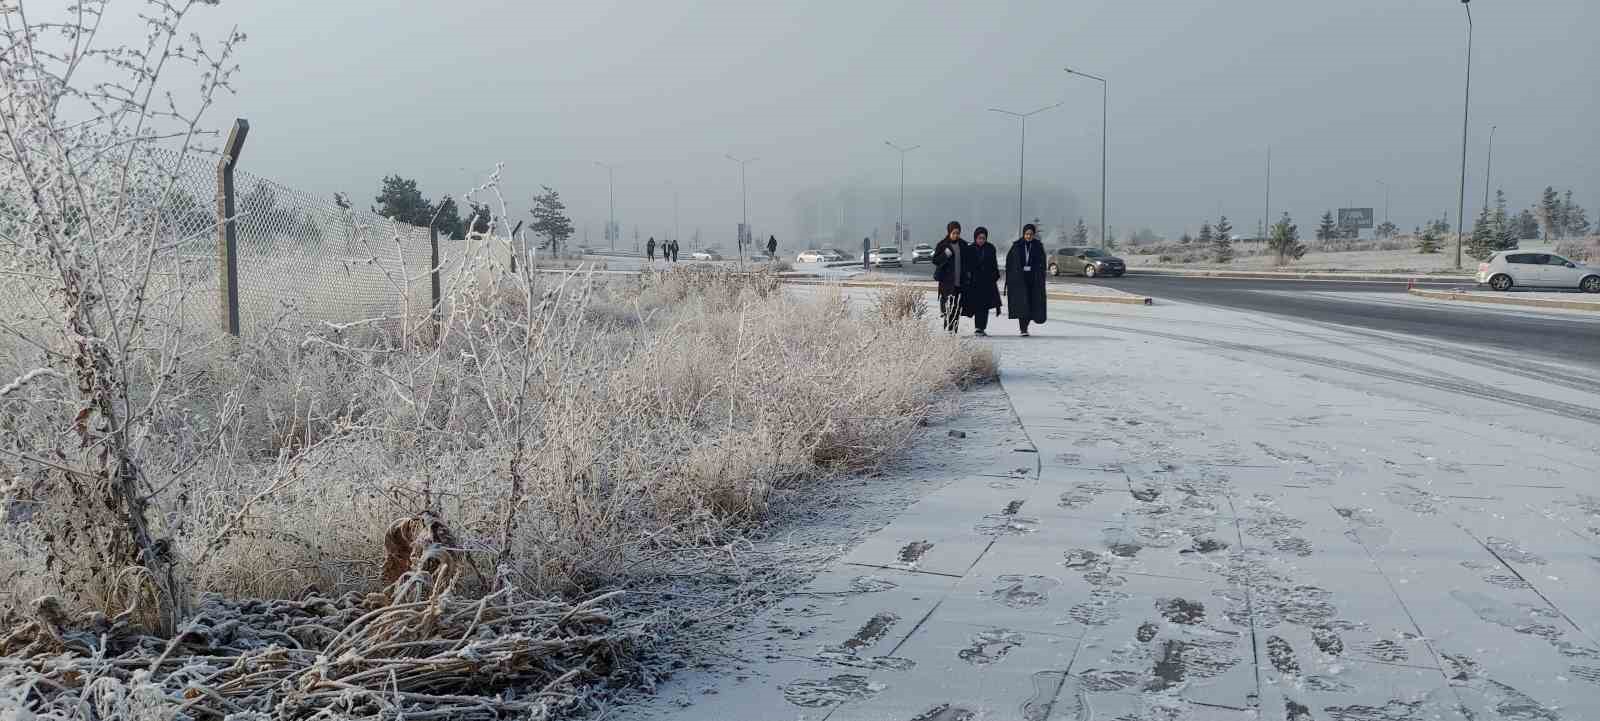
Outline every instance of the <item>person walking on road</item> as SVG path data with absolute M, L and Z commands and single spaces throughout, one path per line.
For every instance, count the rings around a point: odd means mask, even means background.
M 960 294 L 963 284 L 963 262 L 967 246 L 961 238 L 961 224 L 952 220 L 947 226 L 947 236 L 936 245 L 933 261 L 935 269 L 933 278 L 937 281 L 941 315 L 945 330 L 951 333 L 957 332 L 959 326 L 960 310 Z
M 870 237 L 864 237 L 862 245 L 862 261 L 864 270 L 870 271 L 871 267 L 871 263 L 870 259 L 871 253 L 871 241 Z
M 774 259 L 775 257 L 777 246 L 778 245 L 775 236 L 769 236 L 769 240 L 767 243 L 767 252 L 769 259 Z
M 1023 227 L 1023 237 L 1013 243 L 1008 253 L 1006 268 L 1006 292 L 1010 318 L 1018 320 L 1021 337 L 1029 337 L 1029 323 L 1042 324 L 1047 320 L 1046 312 L 1045 265 L 1047 261 L 1042 244 L 1036 237 L 1036 228 L 1032 223 Z
M 974 230 L 973 244 L 967 248 L 969 255 L 963 265 L 970 270 L 959 296 L 961 315 L 973 318 L 976 336 L 985 336 L 990 310 L 998 314 L 1002 305 L 998 284 L 1000 277 L 995 247 L 988 242 L 988 230 L 980 226 Z
M 676 263 L 678 255 L 678 242 L 676 239 L 667 240 L 667 248 L 663 255 L 669 262 Z
M 648 240 L 646 246 L 647 259 L 652 263 L 653 263 L 655 256 L 656 242 L 652 236 Z

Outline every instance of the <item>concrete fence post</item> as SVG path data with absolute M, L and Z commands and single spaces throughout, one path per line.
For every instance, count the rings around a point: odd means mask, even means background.
M 237 338 L 240 334 L 237 237 L 234 172 L 249 129 L 248 121 L 238 117 L 232 127 L 217 166 L 217 202 L 220 308 L 223 331 Z
M 441 278 L 441 256 L 438 229 L 430 226 L 431 265 L 430 270 L 431 296 L 431 312 L 434 329 L 434 336 L 436 343 L 440 336 L 442 295 Z

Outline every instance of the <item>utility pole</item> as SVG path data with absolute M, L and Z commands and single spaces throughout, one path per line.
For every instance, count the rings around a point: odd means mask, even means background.
M 1497 125 L 1492 125 L 1488 144 L 1486 170 L 1485 174 L 1484 209 L 1488 210 L 1489 197 L 1492 173 L 1492 161 L 1495 131 L 1497 130 Z
M 1271 222 L 1270 215 L 1271 164 L 1271 146 L 1267 146 L 1266 175 L 1266 202 L 1262 227 L 1262 240 L 1266 239 Z
M 598 161 L 594 161 L 597 166 L 607 169 L 608 173 L 608 183 L 610 194 L 610 213 L 605 235 L 610 242 L 610 251 L 615 251 L 616 236 L 618 234 L 615 221 L 614 171 L 617 166 L 612 165 Z
M 885 144 L 898 152 L 900 156 L 900 193 L 896 235 L 895 240 L 897 249 L 901 249 L 901 240 L 900 236 L 905 226 L 904 221 L 905 168 L 905 154 L 920 148 L 920 144 L 907 147 L 901 147 L 886 139 Z
M 1465 174 L 1467 154 L 1468 124 L 1470 105 L 1471 71 L 1473 25 L 1470 9 L 1470 0 L 1461 0 L 1466 13 L 1468 26 L 1466 76 L 1463 111 L 1461 164 L 1460 169 L 1460 183 L 1458 195 L 1458 208 L 1457 241 L 1454 267 L 1459 270 L 1462 266 L 1461 261 L 1464 232 L 1464 206 Z
M 744 265 L 744 235 L 749 233 L 748 212 L 748 196 L 746 180 L 746 166 L 750 163 L 755 162 L 758 158 L 753 157 L 746 159 L 741 159 L 729 154 L 725 154 L 726 158 L 740 166 L 742 216 L 741 231 L 736 241 L 736 245 L 739 261 L 739 266 L 742 272 Z
M 1019 113 L 997 108 L 991 108 L 987 110 L 1018 118 L 1021 122 L 1021 132 L 1019 148 L 1019 190 L 1018 213 L 1018 226 L 1017 237 L 1021 237 L 1024 224 L 1024 210 L 1025 156 L 1026 118 L 1060 106 L 1065 103 L 1063 101 L 1025 113 Z
M 1103 87 L 1102 117 L 1101 180 L 1101 237 L 1102 249 L 1108 247 L 1107 233 L 1106 206 L 1107 198 L 1106 194 L 1108 119 L 1108 97 L 1109 83 L 1105 78 L 1092 75 L 1074 70 L 1070 68 L 1063 68 L 1067 73 L 1100 82 Z

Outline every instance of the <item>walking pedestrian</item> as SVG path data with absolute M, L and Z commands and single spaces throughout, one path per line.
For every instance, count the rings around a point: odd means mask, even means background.
M 774 235 L 769 237 L 769 241 L 767 243 L 767 252 L 769 259 L 774 259 L 775 257 L 777 246 L 778 244 Z
M 958 331 L 960 314 L 960 294 L 963 283 L 963 262 L 966 251 L 966 245 L 961 237 L 961 224 L 952 220 L 947 226 L 947 236 L 936 245 L 933 261 L 935 267 L 934 278 L 937 282 L 941 316 L 943 320 L 945 330 L 953 334 Z
M 646 251 L 648 260 L 653 263 L 655 256 L 656 242 L 652 236 L 648 240 L 646 246 Z
M 1008 253 L 1006 268 L 1006 292 L 1010 318 L 1018 320 L 1021 337 L 1029 337 L 1029 323 L 1042 324 L 1047 320 L 1046 310 L 1045 265 L 1047 261 L 1042 244 L 1037 238 L 1035 225 L 1027 224 L 1023 230 L 1023 236 L 1013 243 Z
M 671 254 L 672 262 L 674 263 L 678 262 L 680 246 L 679 242 L 675 237 L 671 242 Z
M 870 237 L 864 237 L 862 244 L 862 261 L 864 270 L 870 271 L 871 267 L 870 257 L 871 255 L 871 241 Z
M 973 318 L 976 336 L 985 336 L 990 311 L 994 311 L 997 316 L 1002 305 L 998 284 L 1000 277 L 995 247 L 988 242 L 988 230 L 980 226 L 974 230 L 972 245 L 967 248 L 969 254 L 964 266 L 970 269 L 967 280 L 960 293 L 961 314 Z

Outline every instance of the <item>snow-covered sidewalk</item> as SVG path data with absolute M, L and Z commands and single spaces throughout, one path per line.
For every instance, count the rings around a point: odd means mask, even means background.
M 650 718 L 891 720 L 1024 719 L 1387 721 L 1406 719 L 1600 719 L 1600 490 L 1595 489 L 1600 380 L 1584 369 L 1530 363 L 1475 349 L 1186 305 L 1095 307 L 1060 302 L 1030 340 L 1007 334 L 1005 321 L 992 326 L 1013 416 L 981 415 L 962 437 L 949 436 L 933 490 L 803 588 L 745 625 L 725 667 L 679 674 L 662 689 L 658 703 L 631 711 Z

